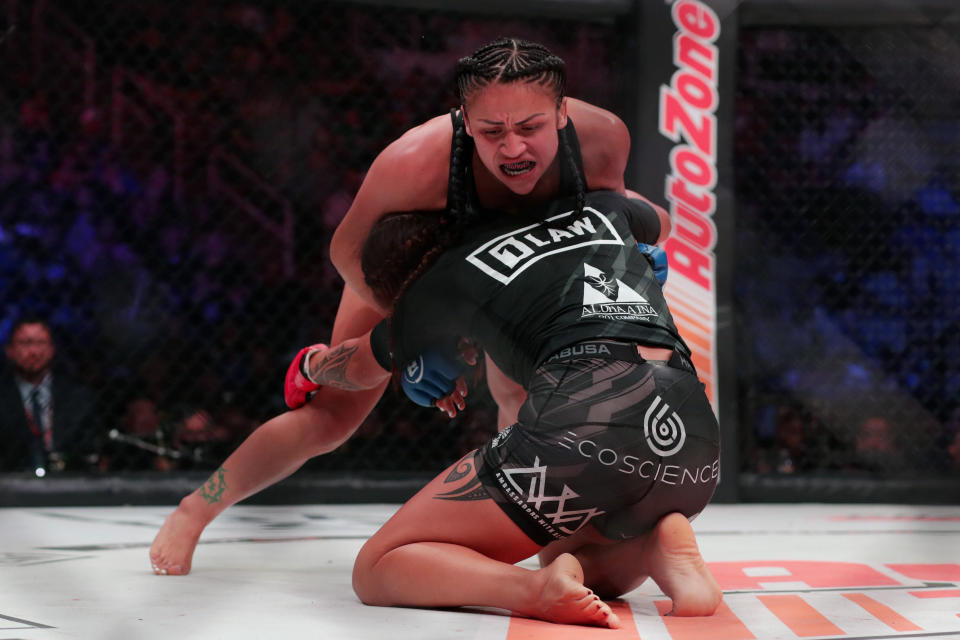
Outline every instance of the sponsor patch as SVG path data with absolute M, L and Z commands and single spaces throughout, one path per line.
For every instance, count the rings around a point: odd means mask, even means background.
M 582 214 L 576 215 L 570 211 L 494 238 L 471 253 L 466 260 L 488 276 L 506 285 L 526 269 L 540 260 L 551 255 L 589 245 L 624 245 L 623 240 L 607 217 L 599 211 L 591 207 L 585 207 Z

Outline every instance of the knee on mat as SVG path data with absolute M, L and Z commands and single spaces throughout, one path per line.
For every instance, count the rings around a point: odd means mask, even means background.
M 365 544 L 358 555 L 353 568 L 352 579 L 352 584 L 355 594 L 362 603 L 372 606 L 388 606 L 391 604 L 385 600 L 379 592 L 375 574 L 375 563 L 383 556 L 372 553 Z

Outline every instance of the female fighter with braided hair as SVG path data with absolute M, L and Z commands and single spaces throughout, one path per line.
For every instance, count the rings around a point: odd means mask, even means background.
M 369 230 L 386 212 L 451 209 L 455 215 L 471 216 L 482 206 L 508 212 L 544 203 L 557 196 L 582 194 L 586 189 L 624 191 L 623 175 L 631 143 L 624 123 L 608 111 L 565 96 L 564 62 L 541 45 L 508 38 L 490 43 L 458 63 L 456 79 L 461 109 L 417 126 L 386 147 L 373 162 L 351 206 L 331 241 L 331 258 L 346 282 L 334 325 L 331 345 L 364 334 L 380 321 L 385 312 L 364 283 L 359 256 Z M 380 399 L 387 382 L 366 391 L 313 386 L 297 374 L 310 346 L 300 351 L 292 364 L 285 395 L 291 411 L 275 417 L 254 431 L 203 486 L 184 498 L 166 520 L 149 551 L 153 570 L 159 574 L 185 574 L 190 571 L 193 553 L 204 527 L 227 507 L 287 477 L 314 456 L 330 452 L 350 437 Z M 487 359 L 487 383 L 501 410 L 500 427 L 513 423 L 525 394 Z M 308 403 L 308 391 L 317 391 Z
M 719 471 L 719 427 L 689 359 L 689 349 L 677 332 L 651 263 L 636 249 L 636 243 L 655 243 L 667 235 L 670 224 L 646 204 L 608 191 L 567 198 L 537 209 L 539 215 L 481 213 L 464 233 L 463 221 L 435 211 L 385 216 L 371 231 L 361 260 L 367 283 L 382 306 L 394 308 L 392 315 L 368 334 L 312 355 L 310 378 L 333 386 L 376 387 L 400 364 L 431 346 L 455 353 L 460 337 L 476 340 L 529 395 L 515 424 L 447 469 L 409 501 L 363 547 L 354 566 L 354 588 L 363 603 L 385 606 L 494 606 L 553 621 L 618 626 L 616 617 L 599 597 L 619 596 L 651 576 L 673 601 L 675 615 L 710 615 L 720 603 L 720 590 L 703 563 L 688 519 L 699 513 L 711 498 Z M 544 568 L 533 572 L 514 564 L 539 552 Z

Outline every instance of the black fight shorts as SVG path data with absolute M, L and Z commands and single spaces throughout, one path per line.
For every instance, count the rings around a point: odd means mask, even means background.
M 624 540 L 648 533 L 663 516 L 677 511 L 692 519 L 710 501 L 719 478 L 720 460 L 719 426 L 699 380 L 688 363 L 645 362 L 627 342 L 592 341 L 589 345 L 609 345 L 600 358 L 596 348 L 563 350 L 571 357 L 551 357 L 535 371 L 528 388 L 528 396 L 516 422 L 476 451 L 476 469 L 485 489 L 504 511 L 532 540 L 542 545 L 561 539 L 589 524 L 610 540 Z

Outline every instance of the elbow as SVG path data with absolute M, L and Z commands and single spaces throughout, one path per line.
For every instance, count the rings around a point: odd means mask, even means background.
M 672 230 L 672 222 L 669 213 L 661 207 L 654 205 L 655 209 L 656 210 L 660 221 L 661 229 L 657 242 L 658 245 L 663 243 L 670 235 Z
M 329 257 L 333 265 L 342 276 L 343 270 L 347 258 L 346 254 L 347 252 L 346 245 L 339 227 L 334 232 L 330 240 L 329 253 Z

